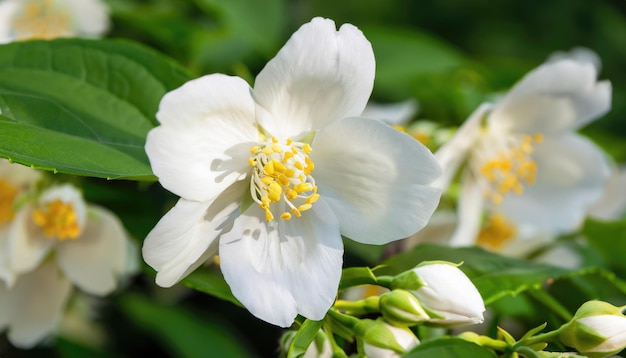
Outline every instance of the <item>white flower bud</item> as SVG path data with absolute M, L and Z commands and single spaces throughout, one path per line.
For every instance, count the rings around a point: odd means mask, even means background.
M 383 324 L 393 336 L 398 344 L 406 351 L 408 351 L 419 343 L 419 341 L 413 332 L 406 328 L 396 327 L 386 323 Z M 369 358 L 391 358 L 400 357 L 400 354 L 392 349 L 379 347 L 365 342 L 363 346 L 364 353 Z
M 445 326 L 483 323 L 483 313 L 485 309 L 484 302 L 477 289 L 464 273 L 453 264 L 449 263 L 438 262 L 419 266 L 396 277 L 392 283 L 392 287 L 408 290 L 419 299 L 422 306 L 431 318 L 428 322 Z

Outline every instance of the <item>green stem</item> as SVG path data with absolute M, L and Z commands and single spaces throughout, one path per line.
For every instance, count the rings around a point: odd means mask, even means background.
M 334 309 L 349 312 L 355 315 L 360 315 L 379 312 L 379 299 L 378 295 L 373 297 L 369 297 L 365 299 L 357 301 L 353 301 L 337 300 L 333 306 Z
M 325 333 L 326 331 L 326 336 L 330 343 L 332 348 L 333 354 L 333 358 L 337 357 L 338 358 L 346 358 L 348 357 L 344 350 L 338 345 L 334 336 L 331 326 L 325 323 L 324 328 Z
M 546 306 L 559 316 L 566 322 L 569 322 L 573 318 L 573 314 L 553 297 L 553 296 L 543 290 L 529 290 L 529 293 L 532 297 Z
M 520 347 L 533 345 L 537 343 L 542 343 L 550 341 L 559 335 L 560 335 L 562 329 L 565 325 L 557 329 L 556 330 L 537 335 L 522 340 L 514 344 L 513 348 L 517 351 Z
M 348 328 L 352 329 L 359 321 L 358 319 L 349 315 L 347 315 L 340 313 L 334 309 L 331 308 L 328 312 L 328 316 L 342 325 Z
M 391 283 L 394 277 L 392 276 L 378 276 L 377 278 L 376 276 L 377 284 L 378 285 L 384 287 L 388 289 L 392 289 L 391 287 Z

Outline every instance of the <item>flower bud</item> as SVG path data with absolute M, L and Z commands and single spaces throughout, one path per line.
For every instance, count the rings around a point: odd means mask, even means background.
M 382 342 L 386 344 L 381 345 L 380 339 L 372 340 L 369 341 L 364 339 L 363 344 L 363 350 L 367 358 L 392 358 L 399 357 L 402 352 L 406 351 L 419 344 L 419 341 L 415 335 L 408 328 L 400 327 L 396 327 L 386 323 L 378 321 L 372 321 L 380 324 L 378 331 L 386 331 L 385 335 L 390 334 L 397 347 L 393 349 L 383 346 L 388 344 L 390 342 Z
M 414 295 L 407 291 L 403 290 L 394 290 L 380 296 L 379 305 L 380 310 L 385 321 L 397 327 L 406 327 L 415 325 L 426 321 L 430 318 Z
M 333 356 L 333 352 L 331 344 L 326 335 L 322 330 L 319 330 L 311 343 L 306 350 L 302 358 L 330 358 Z M 285 333 L 281 339 L 280 343 L 282 352 L 281 356 L 287 357 L 291 345 L 294 338 L 298 331 L 290 330 Z
M 600 301 L 588 301 L 582 305 L 576 313 L 573 319 L 563 327 L 559 338 L 564 344 L 575 348 L 581 353 L 593 358 L 598 357 L 604 357 L 615 354 L 626 347 L 626 317 L 621 313 L 622 308 L 616 307 L 608 303 Z
M 431 262 L 416 267 L 395 277 L 390 285 L 394 289 L 402 289 L 410 291 L 420 302 L 425 311 L 432 318 L 427 321 L 434 324 L 450 326 L 483 323 L 484 302 L 477 289 L 464 273 L 453 264 L 445 262 Z

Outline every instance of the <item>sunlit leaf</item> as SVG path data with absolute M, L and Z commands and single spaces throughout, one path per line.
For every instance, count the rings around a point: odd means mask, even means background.
M 155 117 L 160 99 L 168 91 L 180 85 L 189 79 L 184 70 L 165 57 L 140 45 L 122 41 L 73 40 L 65 40 L 24 42 L 0 46 L 0 156 L 27 165 L 62 173 L 113 179 L 120 178 L 154 180 L 144 148 L 146 133 L 157 123 Z

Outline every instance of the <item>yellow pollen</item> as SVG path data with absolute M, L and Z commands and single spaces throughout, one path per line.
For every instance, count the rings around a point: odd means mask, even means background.
M 56 238 L 60 240 L 71 239 L 76 239 L 80 232 L 80 227 L 78 223 L 77 216 L 71 204 L 57 199 L 48 203 L 42 208 L 35 209 L 32 215 L 32 218 L 35 224 L 43 229 L 45 236 L 52 238 Z
M 42 1 L 30 1 L 17 15 L 13 22 L 13 29 L 19 40 L 36 39 L 53 39 L 71 33 L 71 22 L 68 12 L 55 6 L 52 0 L 44 0 Z
M 507 194 L 512 193 L 519 196 L 523 194 L 525 185 L 531 185 L 535 183 L 537 171 L 537 165 L 530 155 L 534 152 L 534 145 L 541 142 L 543 136 L 539 133 L 532 136 L 528 135 L 523 136 L 519 142 L 514 146 L 502 151 L 495 157 L 483 163 L 480 169 L 480 174 L 487 179 L 488 186 L 483 195 L 493 203 L 497 205 L 501 204 Z
M 510 222 L 501 214 L 492 214 L 486 222 L 480 232 L 477 239 L 477 244 L 486 248 L 494 250 L 501 249 L 504 244 L 515 236 L 516 230 L 515 226 Z
M 272 137 L 264 147 L 256 146 L 250 149 L 253 156 L 249 158 L 249 162 L 253 167 L 253 171 L 250 186 L 250 191 L 253 199 L 265 213 L 267 222 L 274 220 L 276 210 L 281 213 L 279 217 L 284 220 L 290 220 L 293 216 L 300 217 L 303 211 L 310 210 L 319 197 L 314 179 L 311 175 L 314 165 L 309 156 L 311 149 L 310 144 L 294 141 L 290 139 L 282 140 Z
M 0 179 L 0 225 L 10 220 L 14 217 L 13 204 L 18 192 L 18 189 L 4 180 Z

